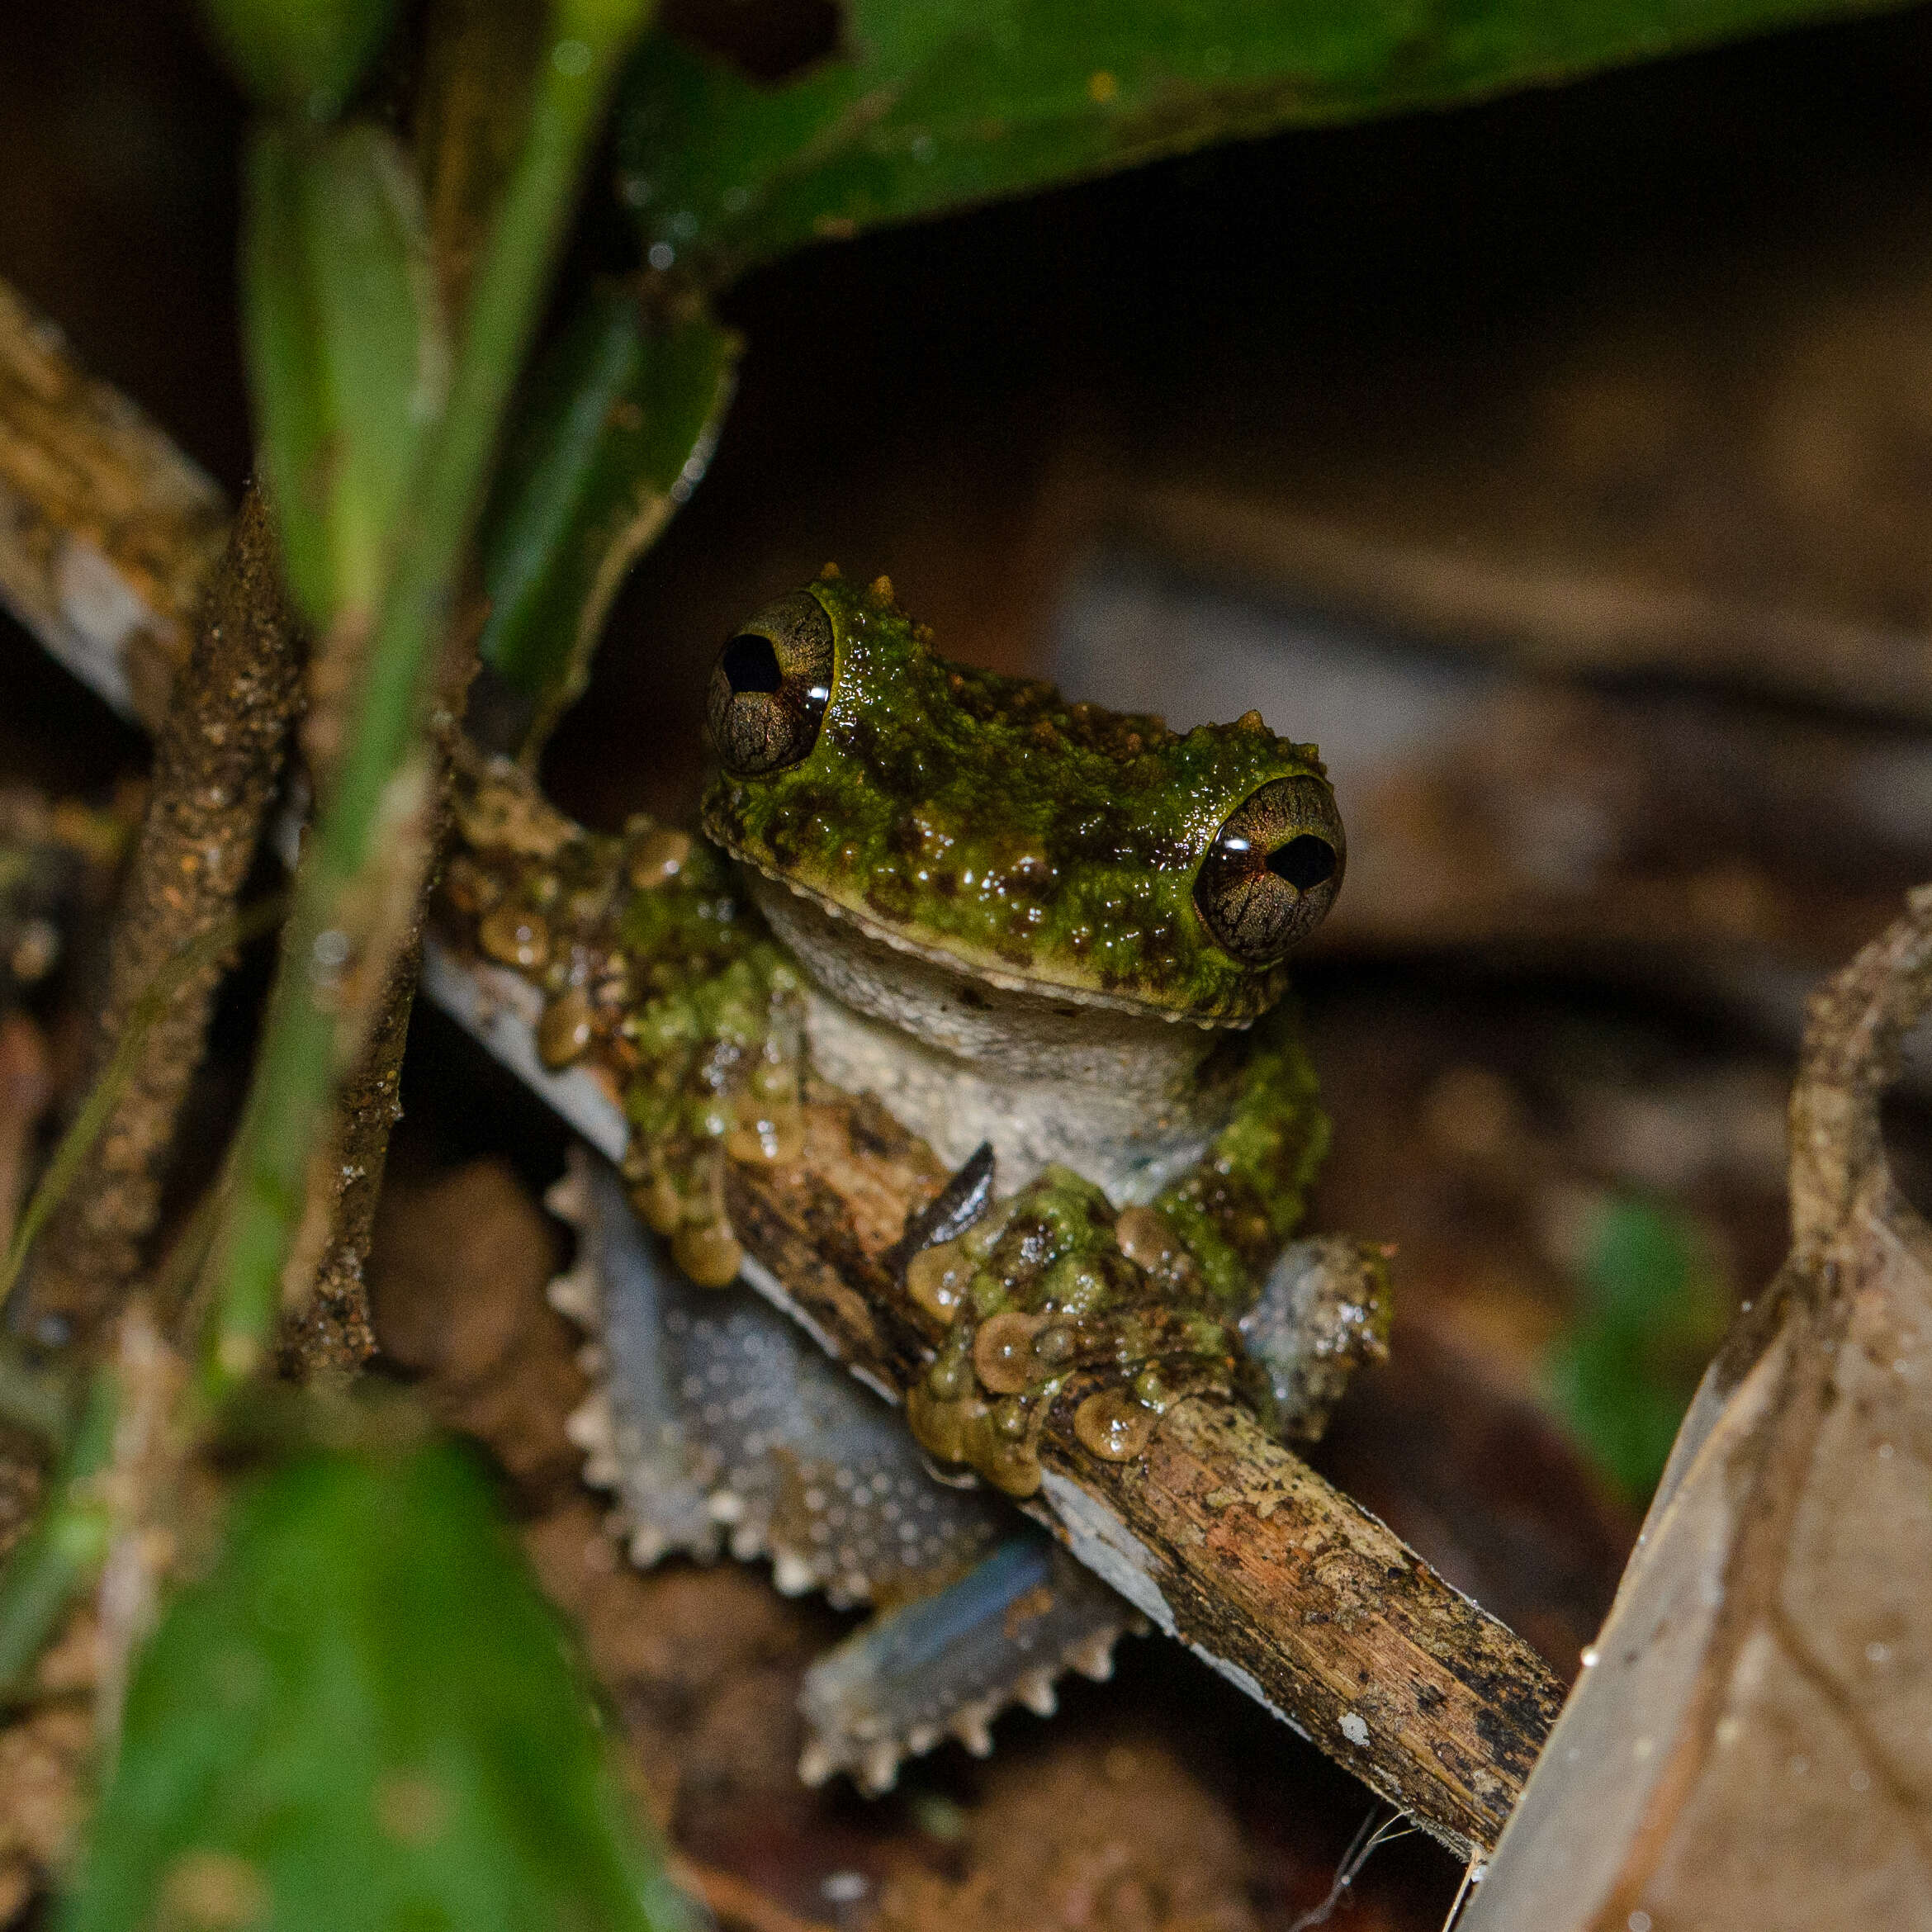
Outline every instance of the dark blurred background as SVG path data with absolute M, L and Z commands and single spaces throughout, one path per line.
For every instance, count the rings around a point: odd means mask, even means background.
M 1398 1243 L 1395 1358 L 1350 1398 L 1320 1456 L 1331 1472 L 1569 1672 L 1602 1612 L 1683 1400 L 1732 1307 L 1767 1281 L 1784 1248 L 1783 1110 L 1807 990 L 1884 924 L 1932 851 L 1932 11 L 1773 38 L 1468 109 L 1224 149 L 1020 203 L 814 251 L 749 279 L 725 303 L 747 342 L 740 391 L 709 475 L 621 598 L 590 694 L 552 742 L 546 782 L 590 822 L 688 812 L 700 774 L 699 696 L 712 651 L 737 618 L 827 561 L 893 581 L 949 652 L 1193 722 L 1259 705 L 1276 728 L 1322 742 L 1351 828 L 1349 887 L 1300 980 L 1338 1137 L 1318 1218 Z M 11 15 L 0 73 L 0 272 L 64 328 L 85 362 L 136 398 L 233 493 L 249 465 L 233 286 L 239 107 L 179 5 L 73 0 Z M 418 1021 L 397 1171 L 419 1200 L 463 1162 L 506 1158 L 535 1186 L 557 1160 L 558 1134 L 431 1015 Z M 103 795 L 143 747 L 0 618 L 0 777 Z M 1907 1191 L 1932 1197 L 1932 1059 L 1921 1037 L 1893 1111 L 1895 1158 Z M 1285 1912 L 1324 1858 L 1250 1816 L 1251 1847 Z M 597 186 L 571 273 L 625 267 L 623 225 Z M 1200 1694 L 1177 1659 L 1129 1668 L 1149 1700 Z M 1347 1824 L 1345 1778 L 1314 1807 Z

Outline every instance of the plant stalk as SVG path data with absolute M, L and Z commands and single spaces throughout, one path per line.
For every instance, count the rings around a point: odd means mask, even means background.
M 537 318 L 580 173 L 619 59 L 650 14 L 649 0 L 561 0 L 542 55 L 527 135 L 474 285 L 446 409 L 429 436 L 404 508 L 391 571 L 350 709 L 352 728 L 309 845 L 235 1153 L 235 1188 L 214 1251 L 220 1300 L 204 1373 L 208 1395 L 218 1399 L 258 1367 L 272 1340 L 307 1197 L 329 1135 L 334 1087 L 351 1064 L 404 934 L 427 865 L 432 762 L 424 733 L 435 661 L 484 491 L 502 417 Z

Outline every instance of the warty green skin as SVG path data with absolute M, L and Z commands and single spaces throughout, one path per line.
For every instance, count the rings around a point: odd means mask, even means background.
M 1245 967 L 1216 944 L 1191 902 L 1196 874 L 1225 819 L 1243 800 L 1271 779 L 1326 774 L 1314 747 L 1276 736 L 1257 717 L 1175 734 L 1159 718 L 1064 701 L 1052 685 L 951 663 L 885 594 L 823 577 L 808 588 L 831 621 L 836 654 L 833 689 L 815 746 L 802 762 L 764 778 L 717 777 L 704 799 L 704 830 L 744 863 L 990 975 L 1132 1002 L 1202 1025 L 1245 1025 L 1275 1002 L 1286 982 L 1283 967 Z

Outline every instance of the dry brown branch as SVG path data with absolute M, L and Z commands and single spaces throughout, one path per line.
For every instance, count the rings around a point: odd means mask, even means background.
M 1189 565 L 1342 610 L 1409 633 L 1459 643 L 1477 637 L 1526 667 L 1560 675 L 1656 672 L 1760 686 L 1811 703 L 1878 710 L 1914 721 L 1932 715 L 1932 665 L 1914 632 L 1835 613 L 1762 601 L 1693 582 L 1664 581 L 1572 555 L 1545 556 L 1373 526 L 1210 487 L 1196 490 L 1151 485 L 1127 490 L 1110 509 L 1112 527 Z
M 187 661 L 205 585 L 224 545 L 229 514 L 220 489 L 126 399 L 80 370 L 55 329 L 0 283 L 0 600 L 58 657 L 122 710 L 159 729 L 174 675 Z
M 194 646 L 157 743 L 153 789 L 111 940 L 108 990 L 96 1042 L 95 1068 L 104 1068 L 135 1006 L 180 952 L 211 934 L 230 913 L 249 873 L 272 798 L 301 692 L 301 657 L 296 628 L 285 605 L 267 513 L 251 490 L 211 583 Z M 30 1281 L 31 1308 L 38 1320 L 57 1320 L 83 1336 L 94 1333 L 132 1278 L 158 1208 L 161 1174 L 189 1082 L 200 1061 L 220 967 L 213 964 L 192 976 L 153 1028 L 107 1125 L 45 1238 Z

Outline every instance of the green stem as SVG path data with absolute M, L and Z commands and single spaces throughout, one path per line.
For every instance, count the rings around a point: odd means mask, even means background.
M 52 1501 L 0 1571 L 0 1699 L 15 1701 L 23 1693 L 28 1672 L 73 1599 L 90 1583 L 106 1556 L 112 1530 L 112 1514 L 95 1480 L 111 1459 L 120 1401 L 119 1379 L 111 1366 L 97 1370 L 74 1443 L 59 1474 Z
M 313 837 L 288 930 L 238 1148 L 235 1189 L 215 1249 L 221 1299 L 206 1372 L 210 1395 L 220 1397 L 263 1360 L 279 1314 L 282 1276 L 303 1209 L 310 1169 L 327 1131 L 334 1082 L 360 1041 L 346 1039 L 334 1003 L 345 944 L 367 919 L 386 823 L 402 804 L 420 745 L 435 658 L 481 503 L 502 417 L 536 320 L 586 152 L 618 61 L 650 14 L 651 0 L 558 0 L 541 59 L 528 133 L 475 282 L 447 408 L 429 437 L 400 518 L 395 565 L 374 626 L 344 751 Z M 357 973 L 380 978 L 388 962 L 360 959 Z

